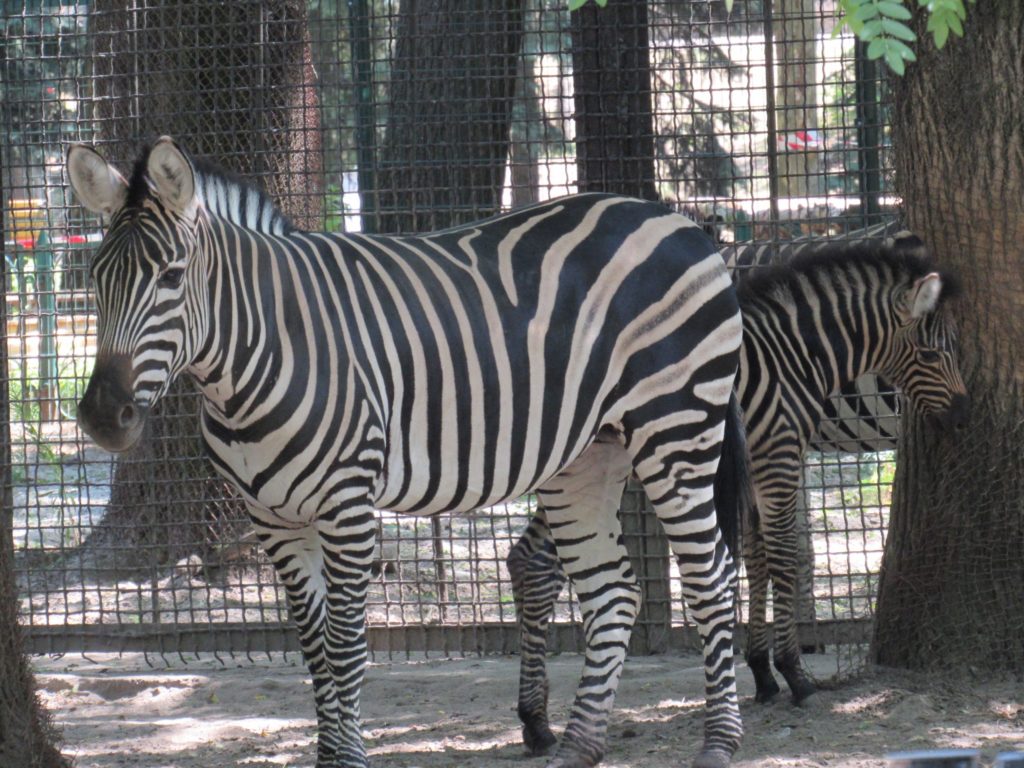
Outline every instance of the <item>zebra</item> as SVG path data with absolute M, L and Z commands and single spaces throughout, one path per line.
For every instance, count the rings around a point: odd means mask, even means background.
M 964 425 L 970 404 L 959 368 L 955 321 L 945 306 L 960 291 L 955 275 L 937 270 L 918 237 L 904 236 L 888 242 L 825 247 L 744 279 L 739 292 L 744 322 L 744 335 L 737 389 L 747 429 L 756 505 L 744 530 L 744 555 L 750 587 L 750 621 L 746 659 L 755 678 L 757 702 L 769 702 L 780 690 L 770 670 L 766 614 L 769 577 L 774 587 L 775 666 L 788 682 L 794 701 L 800 703 L 816 691 L 802 667 L 793 610 L 796 563 L 795 519 L 803 456 L 815 437 L 830 396 L 870 371 L 896 383 L 916 410 L 955 431 Z M 557 548 L 547 530 L 542 507 L 507 557 L 520 624 L 521 673 L 518 709 L 527 750 L 541 755 L 554 743 L 547 716 L 547 683 L 544 662 L 547 626 L 564 581 L 557 568 Z
M 822 418 L 809 444 L 812 451 L 856 453 L 890 451 L 896 448 L 900 410 L 900 397 L 895 387 L 873 374 L 865 374 L 841 387 L 839 392 L 825 400 Z M 898 217 L 852 231 L 828 241 L 812 236 L 804 236 L 780 242 L 727 244 L 721 248 L 720 253 L 738 284 L 754 270 L 787 263 L 796 257 L 817 252 L 824 246 L 838 250 L 854 247 L 887 247 L 898 240 L 908 243 L 913 235 L 905 229 Z
M 365 602 L 374 549 L 375 509 L 426 515 L 474 510 L 535 490 L 582 608 L 588 654 L 568 725 L 548 768 L 596 766 L 604 754 L 608 720 L 640 594 L 615 513 L 627 475 L 637 473 L 650 496 L 683 572 L 684 594 L 703 636 L 707 695 L 703 745 L 693 764 L 699 768 L 727 767 L 742 738 L 732 653 L 735 566 L 719 526 L 713 487 L 717 472 L 734 467 L 732 491 L 743 493 L 745 444 L 733 390 L 742 330 L 736 293 L 715 247 L 694 223 L 654 203 L 602 193 L 565 197 L 437 233 L 405 236 L 312 233 L 295 229 L 260 191 L 196 159 L 165 136 L 143 152 L 128 180 L 88 145 L 70 147 L 66 170 L 79 202 L 107 219 L 108 229 L 90 267 L 98 314 L 97 357 L 78 412 L 80 428 L 104 449 L 123 452 L 139 440 L 152 407 L 179 374 L 193 378 L 202 397 L 202 438 L 211 461 L 245 499 L 257 537 L 283 583 L 313 683 L 318 723 L 317 767 L 368 766 L 360 725 L 360 690 L 366 663 Z M 721 519 L 738 516 L 738 502 Z

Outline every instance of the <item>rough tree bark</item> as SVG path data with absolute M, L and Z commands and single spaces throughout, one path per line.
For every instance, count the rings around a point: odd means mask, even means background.
M 817 0 L 780 0 L 774 20 L 776 59 L 776 126 L 780 137 L 778 159 L 779 191 L 782 196 L 799 197 L 822 193 L 822 186 L 819 171 L 820 161 L 818 151 L 795 148 L 800 142 L 798 132 L 817 130 L 819 126 L 818 47 L 817 34 L 820 21 Z
M 879 596 L 872 656 L 882 664 L 923 669 L 966 667 L 1024 672 L 1024 353 L 1024 260 L 1021 249 L 1024 236 L 1024 91 L 1018 85 L 1024 77 L 1024 5 L 1017 0 L 995 0 L 970 6 L 964 39 L 951 38 L 944 50 L 936 52 L 928 40 L 918 46 L 919 61 L 895 82 L 893 132 L 898 191 L 904 199 L 909 227 L 922 234 L 944 266 L 959 270 L 965 293 L 956 305 L 965 375 L 973 401 L 970 427 L 962 434 L 948 437 L 917 421 L 909 426 L 901 446 Z M 926 41 L 923 24 L 918 24 L 919 39 Z
M 323 182 L 319 108 L 306 19 L 306 3 L 301 0 L 277 0 L 260 4 L 177 0 L 98 0 L 93 4 L 95 112 L 106 154 L 126 167 L 142 144 L 167 133 L 184 144 L 193 154 L 205 156 L 242 175 L 258 179 L 298 227 L 322 229 Z M 153 411 L 148 433 L 137 448 L 119 461 L 110 503 L 103 522 L 87 543 L 92 555 L 110 567 L 165 566 L 198 551 L 206 558 L 208 549 L 248 528 L 243 505 L 205 460 L 198 432 L 199 399 L 188 381 L 180 381 Z
M 0 766 L 17 766 L 25 768 L 65 768 L 68 764 L 55 745 L 56 735 L 35 693 L 34 679 L 23 648 L 21 632 L 18 622 L 18 589 L 14 569 L 13 524 L 12 468 L 10 425 L 7 416 L 10 412 L 9 403 L 7 338 L 5 333 L 0 339 L 0 412 L 4 416 L 0 428 L 0 556 Z M 7 329 L 6 302 L 0 305 L 0 324 Z M 7 285 L 4 263 L 0 261 L 0 284 Z M 4 223 L 0 218 L 0 237 Z
M 518 60 L 523 38 L 523 0 L 401 0 L 397 25 L 395 56 L 392 68 L 387 130 L 377 177 L 378 211 L 376 231 L 384 233 L 428 231 L 477 219 L 499 211 L 509 148 L 509 136 Z

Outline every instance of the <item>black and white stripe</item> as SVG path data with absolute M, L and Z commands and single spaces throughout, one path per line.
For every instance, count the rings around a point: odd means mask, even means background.
M 79 410 L 81 424 L 99 444 L 121 451 L 137 439 L 148 407 L 179 372 L 194 377 L 203 395 L 203 433 L 212 461 L 247 500 L 257 534 L 285 586 L 314 684 L 319 726 L 318 767 L 367 765 L 359 727 L 359 695 L 366 658 L 364 606 L 373 550 L 374 508 L 422 514 L 474 510 L 536 489 L 566 570 L 580 595 L 588 653 L 572 716 L 551 766 L 594 766 L 603 754 L 607 722 L 638 602 L 638 587 L 622 542 L 616 512 L 624 480 L 632 471 L 642 479 L 680 563 L 685 595 L 704 636 L 708 693 L 705 739 L 697 766 L 727 766 L 741 734 L 732 660 L 734 566 L 717 524 L 713 483 L 723 451 L 743 455 L 737 409 L 729 407 L 742 335 L 737 299 L 723 262 L 699 227 L 657 205 L 610 195 L 577 195 L 435 234 L 403 237 L 318 234 L 294 230 L 246 189 L 194 164 L 168 139 L 161 139 L 143 158 L 129 183 L 84 146 L 70 151 L 69 173 L 81 200 L 113 220 L 93 267 L 102 341 L 92 379 Z
M 770 670 L 766 610 L 769 578 L 774 588 L 775 662 L 798 702 L 815 691 L 801 667 L 793 613 L 797 552 L 795 524 L 803 458 L 826 414 L 829 399 L 870 371 L 896 383 L 917 411 L 958 428 L 966 417 L 967 397 L 957 362 L 955 327 L 943 304 L 957 290 L 954 279 L 935 270 L 916 237 L 900 237 L 893 241 L 829 247 L 798 256 L 789 263 L 743 279 L 740 294 L 745 330 L 736 389 L 744 412 L 758 510 L 745 530 L 744 553 L 751 594 L 748 660 L 756 680 L 758 701 L 770 700 L 779 690 Z M 521 621 L 522 664 L 519 705 L 527 746 L 551 741 L 544 698 L 547 685 L 544 661 L 546 627 L 564 580 L 557 568 L 557 556 L 541 512 L 510 553 L 508 563 Z

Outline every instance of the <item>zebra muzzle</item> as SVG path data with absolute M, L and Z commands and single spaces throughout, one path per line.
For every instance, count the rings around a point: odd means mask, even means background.
M 130 386 L 130 365 L 126 359 L 116 358 L 97 364 L 84 395 L 78 406 L 78 424 L 87 435 L 103 449 L 113 452 L 122 452 L 132 447 L 141 437 L 149 409 L 135 402 Z
M 931 413 L 933 425 L 948 432 L 957 432 L 963 430 L 967 425 L 970 414 L 970 398 L 965 394 L 957 394 L 952 397 L 950 405 L 945 411 Z

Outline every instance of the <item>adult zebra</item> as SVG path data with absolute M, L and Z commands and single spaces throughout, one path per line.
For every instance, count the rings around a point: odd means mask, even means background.
M 751 596 L 747 659 L 755 678 L 757 701 L 768 701 L 780 691 L 770 669 L 766 611 L 769 577 L 773 586 L 775 666 L 784 676 L 797 703 L 816 690 L 802 668 L 793 607 L 796 560 L 795 519 L 803 456 L 816 433 L 830 397 L 869 371 L 896 383 L 916 410 L 956 429 L 966 419 L 968 400 L 958 366 L 955 326 L 943 304 L 958 291 L 953 277 L 935 270 L 919 239 L 911 235 L 892 242 L 825 247 L 745 278 L 739 291 L 745 331 L 736 389 L 744 412 L 755 490 L 756 510 L 744 532 L 744 554 Z M 563 581 L 557 569 L 556 548 L 548 536 L 542 510 L 513 549 L 507 559 L 521 622 L 521 667 L 519 705 L 524 741 L 532 753 L 543 753 L 554 740 L 547 719 L 547 683 L 544 662 L 547 624 Z
M 103 448 L 125 451 L 141 436 L 147 413 L 179 373 L 192 375 L 203 397 L 202 433 L 211 459 L 247 501 L 258 537 L 284 584 L 313 681 L 318 717 L 318 767 L 368 765 L 359 727 L 359 695 L 366 657 L 364 610 L 378 509 L 424 514 L 475 509 L 536 489 L 582 607 L 588 651 L 569 726 L 550 768 L 594 766 L 602 757 L 609 713 L 638 604 L 638 591 L 615 514 L 627 474 L 640 476 L 681 565 L 685 596 L 704 637 L 708 697 L 704 743 L 695 766 L 726 766 L 742 735 L 732 660 L 734 564 L 718 528 L 712 486 L 721 455 L 745 456 L 739 416 L 730 405 L 741 335 L 737 298 L 721 259 L 699 227 L 655 204 L 609 195 L 583 195 L 545 203 L 472 225 L 417 237 L 316 234 L 294 230 L 258 191 L 196 162 L 165 136 L 142 156 L 128 182 L 90 147 L 74 146 L 68 154 L 69 178 L 85 207 L 110 217 L 109 229 L 91 267 L 99 316 L 96 365 L 79 409 L 79 424 Z M 742 459 L 721 462 L 742 472 Z

